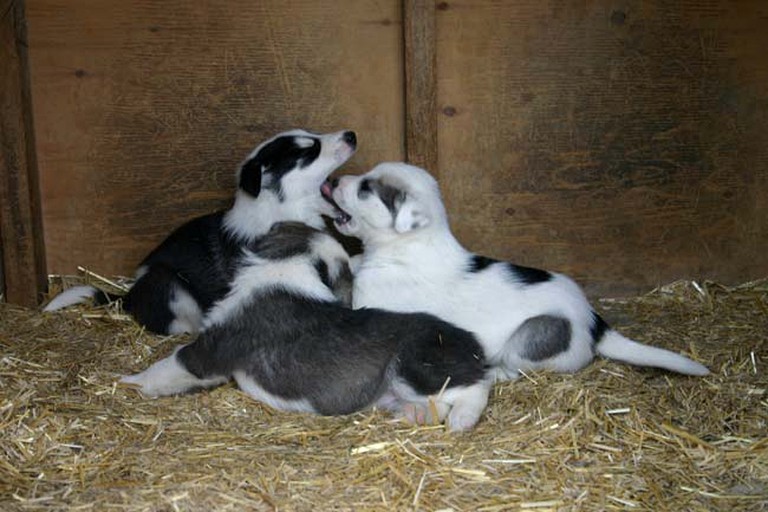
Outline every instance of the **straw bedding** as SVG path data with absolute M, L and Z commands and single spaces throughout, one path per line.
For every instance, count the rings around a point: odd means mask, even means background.
M 417 427 L 395 421 L 383 412 L 371 411 L 335 418 L 278 412 L 251 400 L 232 385 L 188 396 L 147 400 L 131 389 L 115 386 L 118 375 L 138 371 L 167 354 L 184 339 L 150 336 L 115 310 L 84 309 L 45 315 L 0 304 L 0 510 L 15 510 L 501 510 L 768 510 L 768 281 L 731 289 L 711 284 L 677 283 L 637 299 L 599 302 L 603 315 L 626 333 L 648 343 L 687 353 L 714 370 L 708 378 L 691 378 L 599 360 L 577 375 L 536 374 L 496 386 L 485 416 L 474 432 L 460 435 L 449 434 L 440 426 Z

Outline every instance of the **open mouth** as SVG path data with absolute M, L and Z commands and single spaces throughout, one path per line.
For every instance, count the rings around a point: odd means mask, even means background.
M 340 208 L 333 198 L 333 186 L 329 180 L 327 180 L 320 186 L 320 191 L 322 196 L 328 203 L 332 205 L 335 211 L 334 214 L 334 222 L 339 225 L 347 224 L 352 218 L 349 214 Z

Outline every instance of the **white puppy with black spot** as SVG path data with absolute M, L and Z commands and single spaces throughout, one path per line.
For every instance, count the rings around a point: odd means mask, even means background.
M 234 263 L 245 246 L 266 233 L 277 222 L 298 221 L 321 229 L 324 225 L 323 216 L 334 212 L 317 192 L 327 177 L 354 154 L 357 142 L 354 131 L 342 131 L 321 135 L 302 130 L 293 130 L 281 133 L 258 145 L 241 164 L 236 173 L 237 189 L 233 206 L 229 209 L 202 216 L 189 221 L 174 231 L 141 262 L 136 273 L 136 282 L 124 296 L 108 295 L 92 286 L 73 287 L 57 295 L 43 311 L 53 311 L 94 298 L 97 305 L 121 298 L 123 309 L 149 330 L 161 334 L 176 334 L 184 332 L 197 332 L 214 303 L 227 294 L 234 271 Z
M 558 372 L 574 372 L 589 364 L 596 354 L 635 365 L 656 367 L 690 375 L 705 375 L 710 373 L 706 367 L 679 354 L 630 340 L 611 328 L 592 308 L 580 288 L 565 275 L 494 260 L 468 251 L 452 236 L 437 182 L 425 170 L 402 163 L 382 163 L 363 176 L 345 176 L 323 186 L 322 194 L 339 208 L 334 224 L 342 234 L 361 238 L 365 250 L 354 268 L 353 307 L 374 307 L 403 312 L 424 311 L 449 321 L 477 335 L 499 379 L 514 379 L 527 370 L 546 369 Z

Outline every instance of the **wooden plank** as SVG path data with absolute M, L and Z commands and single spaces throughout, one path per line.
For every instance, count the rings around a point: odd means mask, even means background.
M 512 2 L 448 0 L 437 10 L 440 172 L 442 185 L 457 236 L 469 247 L 489 255 L 567 272 L 587 287 L 590 294 L 619 295 L 638 292 L 679 279 L 713 279 L 729 284 L 768 276 L 768 115 L 768 59 L 767 3 L 757 0 L 734 3 L 724 0 L 563 2 L 528 0 Z
M 405 130 L 406 158 L 408 162 L 427 169 L 437 176 L 438 169 L 437 126 L 437 86 L 435 65 L 436 61 L 435 0 L 403 0 L 403 20 L 405 76 L 405 111 L 406 117 Z
M 0 4 L 0 97 L 0 169 L 2 176 L 0 183 L 0 236 L 3 260 L 0 285 L 4 282 L 5 299 L 9 302 L 30 307 L 37 306 L 46 287 L 45 258 L 40 210 L 36 161 L 35 157 L 28 68 L 26 23 L 24 15 L 24 2 L 20 0 L 7 0 Z
M 313 0 L 208 2 L 202 0 L 138 1 L 28 0 L 31 69 L 49 270 L 53 273 L 74 273 L 80 264 L 105 274 L 131 274 L 139 260 L 176 226 L 185 220 L 227 205 L 234 190 L 234 169 L 255 144 L 276 132 L 296 127 L 327 131 L 349 128 L 357 131 L 361 148 L 344 170 L 356 173 L 368 169 L 378 161 L 404 158 L 401 0 L 317 2 Z

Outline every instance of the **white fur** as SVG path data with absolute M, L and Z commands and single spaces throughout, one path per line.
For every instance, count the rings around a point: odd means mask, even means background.
M 283 260 L 269 260 L 260 258 L 252 254 L 248 254 L 244 259 L 240 268 L 233 280 L 231 289 L 227 296 L 215 304 L 206 317 L 204 324 L 204 328 L 225 323 L 232 316 L 239 313 L 248 302 L 253 293 L 265 293 L 272 289 L 283 289 L 295 292 L 308 298 L 314 298 L 325 301 L 335 301 L 334 293 L 320 281 L 307 255 L 299 256 Z
M 87 286 L 76 286 L 68 289 L 55 296 L 43 309 L 44 312 L 49 312 L 85 302 L 86 300 L 94 297 L 98 290 L 92 286 L 85 285 Z
M 232 373 L 234 378 L 241 390 L 253 398 L 274 408 L 286 411 L 315 413 L 317 412 L 307 399 L 295 400 L 288 400 L 272 394 L 266 391 L 244 372 L 239 370 Z
M 174 319 L 171 323 L 168 329 L 168 333 L 172 335 L 177 334 L 197 332 L 202 326 L 203 313 L 196 300 L 185 290 L 178 286 L 174 286 L 172 297 L 169 306 L 170 311 L 174 314 Z
M 176 356 L 177 352 L 184 347 L 180 346 L 175 350 L 173 354 L 155 363 L 145 370 L 137 374 L 121 377 L 120 382 L 126 384 L 130 384 L 138 386 L 142 394 L 148 397 L 166 396 L 184 393 L 196 388 L 207 388 L 225 383 L 228 379 L 224 377 L 220 377 L 205 379 L 200 379 L 186 370 L 179 362 Z
M 491 383 L 490 378 L 468 386 L 448 388 L 436 396 L 424 396 L 417 393 L 407 384 L 396 378 L 386 394 L 375 404 L 379 407 L 397 412 L 411 422 L 419 424 L 429 424 L 442 423 L 447 417 L 447 425 L 450 431 L 465 431 L 474 427 L 479 420 L 487 404 Z
M 314 236 L 310 242 L 310 249 L 311 253 L 316 255 L 328 265 L 328 274 L 331 281 L 335 281 L 339 276 L 344 267 L 349 267 L 350 263 L 350 258 L 347 252 L 339 242 L 329 235 Z
M 348 223 L 336 225 L 342 233 L 361 238 L 366 249 L 356 271 L 353 292 L 353 307 L 376 307 L 402 312 L 428 312 L 477 334 L 492 365 L 498 365 L 497 376 L 515 378 L 519 370 L 546 369 L 561 372 L 573 372 L 587 365 L 593 358 L 593 343 L 590 331 L 593 322 L 592 309 L 580 288 L 567 276 L 554 273 L 549 281 L 530 285 L 514 282 L 509 272 L 501 265 L 488 266 L 483 272 L 471 273 L 466 270 L 472 255 L 452 235 L 436 181 L 424 170 L 403 163 L 383 163 L 361 177 L 342 177 L 332 196 L 338 205 L 352 217 Z M 538 315 L 560 316 L 570 321 L 572 334 L 569 349 L 543 361 L 534 362 L 523 358 L 509 340 L 525 320 Z M 634 364 L 654 366 L 693 375 L 704 375 L 709 372 L 705 367 L 673 352 L 646 346 L 609 331 L 595 348 L 604 356 Z M 376 196 L 359 197 L 357 191 L 361 179 L 377 179 L 406 193 L 406 213 L 399 212 L 395 219 Z

